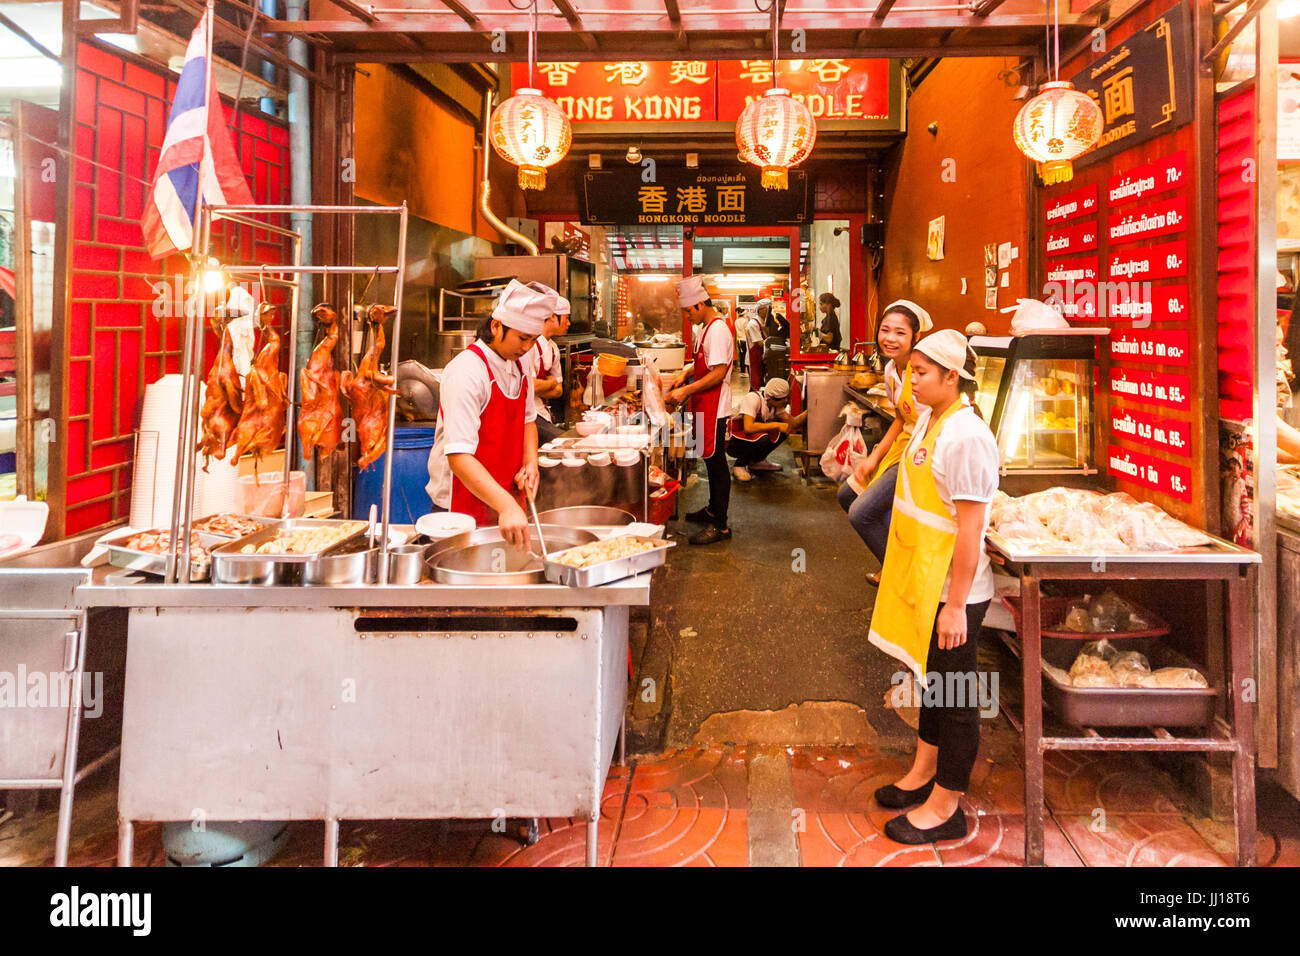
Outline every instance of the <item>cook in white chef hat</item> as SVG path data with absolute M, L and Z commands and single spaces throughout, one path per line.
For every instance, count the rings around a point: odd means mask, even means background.
M 692 275 L 680 279 L 676 284 L 676 292 L 680 308 L 687 309 L 709 300 L 710 296 L 705 285 L 703 276 Z
M 932 333 L 919 341 L 914 348 L 944 368 L 957 371 L 960 377 L 973 381 L 976 377 L 965 369 L 968 355 L 974 355 L 965 336 L 953 329 L 945 329 Z
M 547 297 L 552 307 L 552 313 L 556 311 L 560 297 L 558 293 L 552 288 L 540 282 L 534 281 L 529 281 L 526 286 L 534 291 Z
M 553 293 L 542 293 L 513 278 L 500 295 L 492 312 L 492 318 L 526 336 L 535 337 L 542 334 L 545 321 L 554 313 Z
M 882 317 L 892 312 L 901 312 L 905 315 L 911 315 L 915 317 L 919 325 L 919 334 L 925 334 L 933 330 L 933 322 L 927 310 L 911 300 L 899 299 L 891 303 L 881 313 Z
M 757 301 L 756 306 L 758 309 L 766 308 L 770 309 L 772 305 L 772 299 L 765 297 Z
M 554 311 L 556 315 L 563 316 L 571 315 L 571 305 L 569 300 L 565 297 L 557 294 L 557 301 Z
M 786 379 L 775 378 L 767 382 L 762 391 L 765 398 L 769 401 L 779 401 L 789 398 L 791 391 L 789 383 Z

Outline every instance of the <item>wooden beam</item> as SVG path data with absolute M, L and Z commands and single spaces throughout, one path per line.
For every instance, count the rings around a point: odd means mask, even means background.
M 331 85 L 329 79 L 294 61 L 285 54 L 257 38 L 249 38 L 249 46 L 257 55 L 282 67 L 298 73 L 315 82 Z M 214 36 L 220 35 L 242 48 L 245 39 L 246 31 L 223 19 L 214 15 Z M 204 4 L 193 0 L 173 0 L 176 6 L 201 16 L 205 14 Z M 369 25 L 343 21 L 337 21 L 349 23 L 366 30 Z M 267 20 L 262 26 L 266 28 L 276 21 Z M 292 31 L 306 34 L 314 31 Z
M 440 0 L 444 5 L 454 12 L 473 30 L 478 31 L 483 29 L 482 23 L 477 16 L 457 0 Z
M 677 0 L 664 0 L 665 9 L 669 19 L 674 25 L 680 25 L 681 21 L 681 16 L 679 6 Z
M 982 0 L 982 2 L 978 3 L 972 12 L 976 18 L 986 18 L 1000 6 L 1006 0 Z
M 1203 62 L 1207 65 L 1214 62 L 1223 51 L 1228 48 L 1238 35 L 1254 20 L 1270 0 L 1252 0 L 1242 15 L 1224 34 L 1207 53 Z
M 59 55 L 49 50 L 18 24 L 0 11 L 0 24 L 5 27 L 42 55 L 52 60 L 56 63 L 60 63 Z
M 896 1 L 894 0 L 879 0 L 872 14 L 872 18 L 877 21 L 883 21 Z
M 353 16 L 367 23 L 371 23 L 376 20 L 376 16 L 370 12 L 367 8 L 351 0 L 328 0 Z

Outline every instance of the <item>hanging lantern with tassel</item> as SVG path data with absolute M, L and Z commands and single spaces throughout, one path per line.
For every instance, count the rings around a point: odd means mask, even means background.
M 568 153 L 572 140 L 571 126 L 567 116 L 559 106 L 536 89 L 523 88 L 497 106 L 491 117 L 490 134 L 492 145 L 499 156 L 518 167 L 518 183 L 521 189 L 543 190 L 546 185 L 546 169 L 561 161 Z
M 1076 90 L 1066 80 L 1044 83 L 1040 93 L 1025 103 L 1016 118 L 1013 129 L 1014 143 L 1022 153 L 1037 163 L 1040 177 L 1045 185 L 1067 182 L 1073 178 L 1072 161 L 1093 147 L 1100 138 L 1104 125 L 1101 110 L 1089 96 Z
M 783 89 L 773 88 L 746 106 L 736 123 L 736 138 L 740 159 L 762 168 L 762 184 L 765 189 L 788 189 L 788 170 L 800 164 L 811 154 L 816 138 L 816 122 L 810 110 Z

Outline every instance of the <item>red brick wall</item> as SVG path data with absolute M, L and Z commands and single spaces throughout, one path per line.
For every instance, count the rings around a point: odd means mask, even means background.
M 78 55 L 70 312 L 68 319 L 68 417 L 59 440 L 66 441 L 66 534 L 72 534 L 111 523 L 129 514 L 131 464 L 139 405 L 146 385 L 179 368 L 181 327 L 175 316 L 155 316 L 155 283 L 187 272 L 183 256 L 159 264 L 147 256 L 139 223 L 149 184 L 166 131 L 166 122 L 177 76 L 143 60 L 90 42 L 81 44 Z M 288 132 L 284 124 L 241 110 L 235 144 L 258 203 L 289 202 Z M 217 253 L 248 261 L 282 256 L 280 241 L 242 229 L 221 238 Z

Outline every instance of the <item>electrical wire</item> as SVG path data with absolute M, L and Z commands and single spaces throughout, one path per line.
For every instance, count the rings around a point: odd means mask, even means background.
M 235 102 L 231 126 L 236 125 L 242 104 L 241 98 L 245 75 L 249 48 L 252 35 L 259 16 L 259 12 L 255 7 L 252 12 L 248 28 L 243 42 L 238 82 L 235 97 Z

